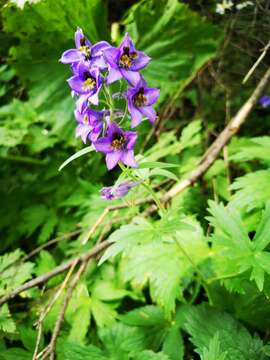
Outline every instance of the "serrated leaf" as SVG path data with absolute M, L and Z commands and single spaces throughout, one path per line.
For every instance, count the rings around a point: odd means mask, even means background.
M 264 359 L 263 352 L 263 342 L 257 337 L 252 337 L 245 328 L 228 314 L 224 312 L 221 312 L 205 304 L 203 304 L 196 307 L 192 307 L 187 313 L 185 327 L 187 331 L 191 336 L 192 343 L 197 347 L 200 354 L 202 354 L 204 348 L 208 348 L 214 336 L 219 332 L 220 352 L 227 352 L 226 356 L 226 360 L 253 360 Z
M 4 305 L 0 307 L 0 331 L 2 331 L 6 333 L 14 333 L 16 330 L 16 325 L 12 318 L 7 304 L 4 304 Z
M 204 347 L 202 353 L 201 360 L 226 360 L 227 352 L 228 351 L 222 352 L 221 352 L 220 348 L 219 333 L 217 332 L 214 337 L 210 340 L 208 348 Z
M 97 347 L 93 345 L 83 346 L 76 343 L 68 342 L 66 342 L 61 345 L 61 354 L 63 354 L 65 360 L 106 360 L 107 356 L 104 355 L 102 350 Z
M 250 211 L 256 208 L 262 208 L 266 202 L 270 197 L 270 190 L 269 186 L 270 180 L 270 170 L 262 170 L 251 173 L 249 173 L 241 177 L 237 178 L 231 186 L 231 190 L 235 190 L 237 192 L 232 196 L 231 203 L 232 205 L 238 208 L 243 209 Z

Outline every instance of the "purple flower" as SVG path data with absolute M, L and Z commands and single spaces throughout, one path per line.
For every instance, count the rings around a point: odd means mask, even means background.
M 101 194 L 101 198 L 105 200 L 111 200 L 123 198 L 128 193 L 130 189 L 139 185 L 141 183 L 139 182 L 126 181 L 116 186 L 106 187 L 102 188 L 100 192 Z
M 75 33 L 75 41 L 76 49 L 70 49 L 64 52 L 61 57 L 59 61 L 64 64 L 72 64 L 72 70 L 76 72 L 76 64 L 80 62 L 84 62 L 84 61 L 88 62 L 90 67 L 95 66 L 99 67 L 102 70 L 107 67 L 106 63 L 103 57 L 103 50 L 111 46 L 105 41 L 98 42 L 97 44 L 93 45 L 90 42 L 84 35 L 81 29 L 79 27 Z
M 104 56 L 107 61 L 108 65 L 109 73 L 107 77 L 107 82 L 108 84 L 112 83 L 117 80 L 124 78 L 134 87 L 140 80 L 140 76 L 138 71 L 144 68 L 148 64 L 151 59 L 146 54 L 141 51 L 137 51 L 131 39 L 127 32 L 122 42 L 118 48 L 111 47 L 104 50 Z
M 270 96 L 265 95 L 261 97 L 259 101 L 262 107 L 265 108 L 269 107 L 270 105 Z
M 137 133 L 128 131 L 125 132 L 116 125 L 116 123 L 110 123 L 108 127 L 107 133 L 105 137 L 98 139 L 94 144 L 97 151 L 102 152 L 106 154 L 106 165 L 109 170 L 113 169 L 119 161 L 122 161 L 125 165 L 133 167 L 137 166 L 134 156 L 133 148 L 137 139 Z
M 88 100 L 95 105 L 99 104 L 98 103 L 98 93 L 102 85 L 102 79 L 99 72 L 99 69 L 97 68 L 90 69 L 85 63 L 79 63 L 78 68 L 78 73 L 71 77 L 67 81 L 72 90 L 79 94 L 83 95 L 81 99 L 82 104 Z
M 81 137 L 83 142 L 86 144 L 88 138 L 91 142 L 95 142 L 98 138 L 102 131 L 103 127 L 103 121 L 104 116 L 108 115 L 110 111 L 95 111 L 89 108 L 86 108 L 82 113 L 76 109 L 74 113 L 78 124 L 76 128 L 76 137 Z
M 156 121 L 156 112 L 152 106 L 157 100 L 159 96 L 160 90 L 156 88 L 148 88 L 145 81 L 142 77 L 140 81 L 135 88 L 129 88 L 127 91 L 128 109 L 131 115 L 132 127 L 137 126 L 141 121 L 143 116 L 149 119 L 152 124 Z

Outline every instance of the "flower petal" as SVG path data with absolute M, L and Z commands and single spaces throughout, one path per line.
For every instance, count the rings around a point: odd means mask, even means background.
M 76 76 L 73 76 L 67 80 L 68 83 L 72 90 L 73 90 L 78 93 L 85 93 L 82 88 L 83 82 L 79 76 L 78 75 L 74 75 Z
M 113 150 L 111 146 L 111 142 L 109 138 L 108 137 L 104 137 L 97 140 L 94 145 L 96 149 L 98 152 L 102 152 L 106 154 L 112 152 Z
M 59 61 L 64 64 L 70 64 L 78 62 L 82 60 L 82 56 L 81 55 L 77 49 L 70 49 L 66 51 L 62 54 L 62 55 Z
M 108 66 L 103 56 L 104 55 L 100 55 L 98 56 L 92 57 L 91 62 L 91 66 L 95 66 L 101 69 L 102 70 L 106 69 Z
M 117 64 L 118 59 L 120 55 L 120 50 L 118 48 L 110 47 L 111 48 L 104 49 L 104 56 L 107 62 L 112 66 L 116 68 L 118 67 Z
M 106 163 L 108 170 L 110 170 L 114 168 L 117 164 L 119 161 L 121 157 L 122 153 L 121 151 L 113 151 L 115 152 L 108 153 L 106 156 Z
M 160 90 L 157 88 L 145 88 L 144 93 L 147 99 L 147 104 L 148 106 L 154 104 L 157 100 L 160 94 Z
M 83 38 L 85 42 L 85 46 L 86 45 L 90 47 L 91 47 L 91 44 L 89 40 L 84 36 L 83 31 L 79 28 L 78 27 L 75 33 L 75 44 L 77 49 L 78 49 L 82 46 L 81 41 Z
M 134 151 L 132 150 L 127 150 L 129 151 L 122 152 L 121 159 L 124 164 L 131 167 L 137 167 L 137 163 L 136 163 L 134 155 Z
M 143 68 L 150 62 L 151 58 L 144 53 L 145 52 L 137 51 L 138 56 L 136 60 L 135 58 L 133 61 L 132 67 L 131 65 L 130 70 L 137 71 L 142 69 Z
M 98 105 L 99 101 L 98 94 L 98 92 L 95 93 L 88 97 L 89 102 L 90 102 L 94 105 Z
M 113 139 L 113 135 L 116 134 L 121 135 L 119 136 L 124 135 L 124 133 L 122 129 L 118 127 L 116 123 L 114 122 L 113 122 L 109 124 L 107 132 L 107 136 L 112 140 Z
M 76 109 L 80 112 L 82 113 L 84 111 L 88 104 L 88 95 L 80 95 L 80 96 L 76 103 Z
M 152 106 L 147 106 L 143 107 L 139 108 L 139 109 L 144 116 L 147 117 L 152 124 L 154 123 L 157 117 L 156 112 Z
M 80 124 L 76 127 L 76 137 L 81 137 L 83 142 L 86 144 L 88 135 L 90 133 L 91 129 L 92 128 L 86 125 Z
M 101 41 L 92 46 L 91 51 L 92 56 L 98 56 L 102 54 L 102 51 L 106 49 L 106 48 L 110 48 L 110 44 L 108 42 L 104 41 Z
M 128 102 L 128 110 L 131 115 L 131 127 L 133 128 L 137 126 L 141 121 L 142 119 L 142 115 L 140 111 L 135 107 L 134 106 L 132 102 L 132 99 L 129 99 Z
M 129 150 L 133 149 L 136 142 L 138 136 L 136 132 L 127 131 L 126 133 L 125 131 L 125 135 L 127 139 L 127 143 L 126 148 Z
M 107 84 L 110 84 L 122 78 L 122 74 L 121 73 L 118 69 L 110 67 L 108 76 L 107 77 Z
M 134 71 L 124 70 L 126 69 L 121 68 L 121 70 L 120 70 L 123 76 L 130 84 L 131 85 L 135 87 L 140 82 L 141 78 L 140 74 L 138 72 Z
M 121 54 L 122 52 L 124 47 L 128 47 L 130 52 L 135 52 L 136 50 L 133 42 L 128 33 L 126 33 L 119 47 L 120 51 L 121 49 Z

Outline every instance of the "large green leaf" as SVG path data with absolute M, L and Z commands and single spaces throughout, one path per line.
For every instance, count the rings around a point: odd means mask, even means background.
M 185 5 L 176 0 L 155 0 L 147 1 L 143 0 L 130 9 L 125 20 L 126 29 L 134 40 L 139 48 L 145 51 L 148 55 L 152 57 L 153 61 L 144 72 L 146 78 L 152 86 L 156 86 L 161 88 L 162 100 L 167 94 L 171 95 L 180 90 L 193 78 L 200 67 L 215 55 L 220 38 L 220 31 L 215 27 L 205 21 L 193 12 Z
M 224 312 L 221 312 L 205 304 L 199 306 L 190 308 L 186 316 L 186 329 L 191 336 L 191 340 L 201 354 L 205 352 L 205 348 L 209 349 L 213 347 L 213 337 L 218 335 L 219 343 L 219 356 L 221 356 L 223 352 L 227 352 L 226 356 L 226 360 L 262 360 L 267 358 L 263 354 L 263 342 L 257 337 L 252 337 L 246 328 L 245 328 L 228 314 Z

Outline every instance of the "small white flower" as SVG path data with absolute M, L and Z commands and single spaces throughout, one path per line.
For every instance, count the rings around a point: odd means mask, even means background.
M 222 3 L 218 3 L 216 6 L 216 13 L 223 15 L 224 15 L 226 10 L 231 10 L 231 9 L 233 6 L 233 2 L 230 0 L 223 0 Z
M 254 3 L 250 1 L 246 1 L 242 3 L 236 5 L 236 9 L 238 10 L 242 10 L 244 8 L 248 6 L 253 6 L 254 4 Z

